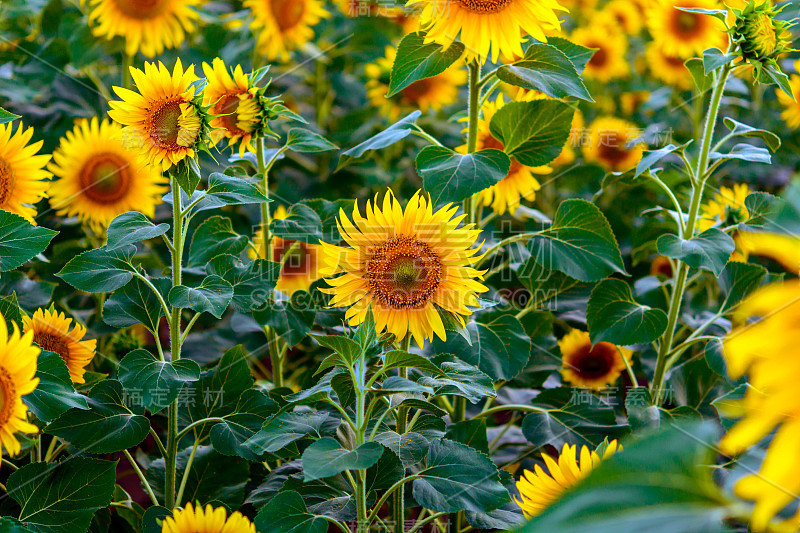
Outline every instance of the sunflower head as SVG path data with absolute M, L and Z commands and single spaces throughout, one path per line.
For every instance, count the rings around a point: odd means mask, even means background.
M 734 9 L 733 11 L 736 17 L 735 24 L 731 31 L 734 41 L 739 44 L 742 56 L 745 60 L 756 66 L 757 70 L 766 63 L 777 67 L 776 60 L 781 55 L 795 51 L 791 47 L 791 36 L 788 30 L 795 24 L 791 22 L 776 19 L 784 6 L 777 8 L 772 6 L 769 0 L 751 0 L 742 10 Z
M 24 333 L 32 335 L 32 341 L 39 345 L 42 349 L 60 355 L 67 365 L 70 373 L 71 378 L 74 383 L 85 383 L 84 376 L 87 367 L 94 357 L 96 348 L 96 339 L 84 340 L 87 328 L 77 323 L 70 329 L 73 321 L 62 313 L 58 313 L 52 309 L 38 309 L 31 317 L 23 317 Z
M 588 332 L 575 329 L 558 341 L 562 356 L 562 376 L 564 380 L 576 386 L 586 387 L 596 390 L 601 390 L 605 387 L 614 383 L 625 368 L 632 354 L 631 350 L 606 342 L 598 342 L 593 345 Z
M 43 169 L 51 157 L 48 155 L 36 155 L 44 141 L 30 143 L 34 133 L 33 128 L 24 129 L 20 123 L 15 130 L 12 123 L 0 124 L 0 209 L 22 216 L 32 224 L 35 224 L 36 209 L 34 205 L 47 195 L 48 182 L 46 180 L 52 175 Z
M 721 187 L 719 191 L 710 199 L 701 206 L 701 215 L 702 219 L 698 222 L 698 228 L 703 231 L 717 224 L 725 226 L 734 225 L 744 222 L 749 218 L 749 212 L 745 205 L 745 201 L 748 195 L 752 192 L 748 185 L 743 183 L 739 183 L 731 187 Z
M 41 350 L 33 344 L 32 334 L 27 332 L 21 336 L 17 324 L 13 324 L 13 331 L 9 332 L 4 318 L 0 314 L 0 443 L 11 456 L 20 453 L 21 446 L 14 433 L 38 433 L 38 427 L 27 420 L 27 407 L 22 401 L 23 396 L 34 391 L 40 381 L 36 376 L 37 360 Z
M 216 508 L 208 505 L 204 508 L 197 503 L 194 507 L 190 502 L 182 509 L 176 507 L 171 515 L 165 518 L 162 524 L 162 533 L 195 533 L 199 532 L 210 533 L 256 533 L 255 527 L 249 519 L 237 511 L 228 516 L 225 508 L 221 506 Z
M 584 156 L 587 161 L 599 164 L 607 170 L 615 172 L 623 172 L 634 168 L 640 160 L 646 147 L 644 143 L 638 140 L 642 131 L 633 123 L 612 117 L 600 117 L 593 122 L 590 128 L 589 137 L 583 145 Z

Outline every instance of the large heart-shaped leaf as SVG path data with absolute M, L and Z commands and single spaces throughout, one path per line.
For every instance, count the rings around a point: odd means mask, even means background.
M 138 398 L 141 404 L 153 413 L 157 413 L 175 401 L 182 387 L 189 382 L 198 381 L 200 374 L 200 369 L 197 363 L 189 359 L 183 359 L 176 361 L 163 361 L 156 359 L 149 351 L 142 349 L 137 349 L 126 355 L 119 364 L 118 376 L 128 398 Z
M 435 76 L 442 73 L 461 57 L 465 49 L 465 44 L 455 41 L 446 49 L 441 45 L 433 42 L 425 43 L 425 32 L 407 34 L 399 43 L 392 69 L 387 97 L 393 96 L 413 83 L 422 79 Z
M 302 456 L 304 479 L 308 481 L 330 477 L 345 471 L 367 469 L 378 461 L 384 449 L 380 444 L 373 442 L 368 442 L 352 450 L 345 449 L 336 439 L 329 437 L 323 437 L 312 444 L 305 450 Z
M 53 238 L 58 232 L 38 226 L 34 226 L 22 217 L 6 211 L 0 210 L 0 272 L 12 270 L 23 264 L 45 250 Z
M 268 420 L 258 432 L 244 444 L 259 455 L 265 452 L 275 453 L 293 442 L 308 436 L 315 438 L 320 438 L 325 435 L 333 435 L 341 423 L 340 420 L 323 411 L 300 411 L 283 413 Z
M 587 326 L 593 343 L 604 341 L 619 345 L 629 345 L 652 342 L 666 331 L 668 317 L 664 311 L 639 304 L 634 300 L 630 287 L 623 281 L 616 279 L 605 279 L 592 290 L 587 309 Z
M 122 328 L 141 323 L 152 332 L 158 331 L 159 321 L 164 312 L 159 299 L 145 282 L 137 278 L 114 292 L 105 303 L 103 307 L 103 321 L 112 326 Z M 150 281 L 159 291 L 165 301 L 172 282 L 167 278 L 151 278 Z
M 681 260 L 689 266 L 708 270 L 719 276 L 735 248 L 733 240 L 729 235 L 716 228 L 711 228 L 688 240 L 684 239 L 672 234 L 661 235 L 656 244 L 659 253 L 668 257 Z
M 509 157 L 502 151 L 495 149 L 488 149 L 470 154 L 460 154 L 448 148 L 439 146 L 430 146 L 423 148 L 416 159 L 417 172 L 423 177 L 424 188 L 431 196 L 431 201 L 435 206 L 452 202 L 460 202 L 475 193 L 490 187 L 507 176 L 511 163 Z
M 107 242 L 105 249 L 110 251 L 143 241 L 161 236 L 168 231 L 170 226 L 164 223 L 155 225 L 144 215 L 138 212 L 127 212 L 116 217 L 109 225 L 107 231 Z
M 200 312 L 207 312 L 219 319 L 227 308 L 233 297 L 234 291 L 230 283 L 215 275 L 209 275 L 204 278 L 198 287 L 188 287 L 184 285 L 175 286 L 169 292 L 168 303 L 174 307 L 191 309 Z
M 248 237 L 237 234 L 233 229 L 231 219 L 220 216 L 214 216 L 205 220 L 194 232 L 189 251 L 189 259 L 188 266 L 193 267 L 204 266 L 215 257 L 223 254 L 238 255 L 247 247 Z
M 88 409 L 89 407 L 86 397 L 76 392 L 72 383 L 67 365 L 61 356 L 55 353 L 47 351 L 42 351 L 38 358 L 36 376 L 39 380 L 39 383 L 34 391 L 24 396 L 22 400 L 36 417 L 45 422 L 50 422 L 72 408 L 81 409 Z
M 564 52 L 549 44 L 534 42 L 528 47 L 522 60 L 500 67 L 497 72 L 498 78 L 510 84 L 530 90 L 536 90 L 554 98 L 574 97 L 589 101 L 593 100 L 574 65 Z
M 279 531 L 287 533 L 326 533 L 328 529 L 328 521 L 324 518 L 310 513 L 301 495 L 294 491 L 282 491 L 277 494 L 265 505 L 259 511 L 255 519 L 255 524 L 259 531 Z
M 505 153 L 516 158 L 521 164 L 534 167 L 544 165 L 554 160 L 561 152 L 569 137 L 575 108 L 569 104 L 556 100 L 533 100 L 535 101 L 510 102 L 497 111 L 492 118 L 490 124 L 491 134 L 503 144 Z
M 71 259 L 57 275 L 59 277 L 77 289 L 94 293 L 109 292 L 120 288 L 127 284 L 133 277 L 135 270 L 131 263 L 136 250 L 135 246 L 127 245 L 111 251 L 101 248 L 85 252 Z
M 432 362 L 440 367 L 445 376 L 422 376 L 416 381 L 421 385 L 433 388 L 437 395 L 450 394 L 467 398 L 472 403 L 476 403 L 483 398 L 496 396 L 492 379 L 475 367 L 450 354 L 440 354 L 433 358 Z

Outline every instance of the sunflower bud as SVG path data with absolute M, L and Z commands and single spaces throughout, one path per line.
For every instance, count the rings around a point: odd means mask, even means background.
M 758 67 L 768 64 L 774 64 L 776 59 L 782 55 L 794 51 L 790 48 L 791 36 L 787 29 L 793 26 L 793 22 L 775 19 L 782 9 L 773 7 L 768 0 L 759 3 L 760 0 L 751 0 L 742 10 L 733 9 L 736 16 L 736 21 L 732 31 L 734 41 L 740 45 L 742 58 Z

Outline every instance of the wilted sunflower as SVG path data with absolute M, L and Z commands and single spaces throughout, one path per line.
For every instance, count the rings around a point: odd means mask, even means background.
M 724 225 L 735 224 L 746 221 L 749 217 L 749 213 L 745 205 L 745 200 L 752 191 L 747 184 L 742 183 L 734 184 L 732 188 L 727 187 L 723 187 L 701 206 L 701 218 L 698 222 L 697 226 L 700 231 L 704 231 L 720 223 Z
M 586 77 L 603 82 L 626 77 L 630 74 L 630 65 L 626 58 L 628 47 L 628 40 L 624 32 L 619 28 L 597 24 L 575 30 L 570 37 L 571 41 L 588 48 L 596 49 L 592 57 L 587 64 L 584 72 Z
M 35 224 L 36 209 L 32 206 L 47 195 L 48 179 L 52 174 L 43 169 L 51 157 L 48 155 L 35 155 L 42 146 L 43 140 L 28 145 L 33 135 L 33 128 L 23 129 L 21 123 L 14 132 L 12 124 L 0 124 L 0 209 L 22 216 L 31 223 Z
M 477 58 L 481 63 L 491 54 L 492 62 L 496 62 L 500 55 L 507 59 L 523 56 L 522 44 L 524 40 L 524 35 L 529 35 L 539 41 L 546 42 L 548 34 L 560 32 L 561 23 L 558 17 L 558 11 L 567 12 L 556 0 L 408 0 L 406 6 L 423 8 L 420 18 L 420 29 L 427 31 L 426 42 L 436 42 L 447 47 L 460 35 L 460 41 L 465 45 L 467 59 Z
M 800 74 L 792 74 L 789 81 L 793 94 L 792 98 L 782 90 L 777 88 L 776 92 L 777 98 L 783 109 L 781 113 L 781 117 L 789 128 L 796 129 L 800 128 Z M 800 59 L 794 64 L 796 72 L 800 73 Z
M 625 360 L 629 361 L 633 352 L 629 349 L 606 342 L 598 342 L 593 346 L 588 332 L 574 329 L 558 341 L 562 356 L 562 378 L 575 386 L 590 388 L 596 390 L 600 390 L 614 383 L 626 368 Z
M 368 79 L 366 85 L 367 95 L 372 105 L 377 107 L 392 121 L 398 119 L 400 115 L 416 108 L 425 113 L 431 110 L 438 111 L 458 101 L 459 88 L 467 82 L 467 73 L 456 64 L 452 66 L 440 74 L 414 82 L 390 98 L 386 98 L 389 87 L 389 78 L 396 55 L 396 48 L 387 45 L 385 52 L 385 56 L 377 59 L 374 63 L 367 64 L 364 69 Z
M 34 312 L 33 317 L 23 317 L 24 332 L 32 334 L 33 342 L 37 343 L 42 349 L 60 355 L 67 365 L 73 383 L 84 383 L 85 368 L 94 358 L 97 343 L 96 339 L 83 340 L 86 334 L 86 328 L 76 322 L 71 331 L 70 328 L 73 321 L 62 313 L 40 308 Z
M 322 242 L 323 275 L 328 276 L 343 272 L 340 276 L 325 279 L 331 288 L 322 290 L 333 295 L 330 305 L 348 307 L 346 317 L 351 325 L 361 324 L 371 308 L 375 319 L 377 332 L 387 330 L 402 340 L 409 331 L 419 346 L 435 334 L 444 341 L 446 332 L 438 309 L 448 312 L 461 323 L 472 313 L 468 306 L 477 306 L 476 293 L 489 290 L 477 280 L 482 280 L 484 272 L 470 266 L 479 260 L 479 247 L 472 247 L 481 232 L 471 225 L 459 226 L 465 215 L 455 216 L 458 208 L 449 204 L 433 212 L 432 204 L 417 191 L 404 210 L 389 190 L 384 196 L 382 209 L 376 196 L 374 203 L 367 201 L 365 219 L 355 204 L 352 223 L 341 209 L 338 222 L 342 238 L 351 247 L 343 248 Z
M 282 266 L 276 289 L 290 295 L 295 291 L 308 290 L 312 283 L 320 278 L 320 262 L 319 257 L 321 253 L 320 246 L 299 241 L 285 240 L 272 235 L 270 246 L 270 255 L 266 253 L 262 230 L 258 230 L 253 238 L 254 247 L 258 252 L 257 256 L 252 249 L 248 249 L 249 256 L 254 259 L 258 257 L 276 262 L 282 262 L 286 254 L 291 253 Z M 273 220 L 283 220 L 289 215 L 283 206 L 279 206 L 273 215 Z
M 598 452 L 592 451 L 585 445 L 581 447 L 579 458 L 577 445 L 564 444 L 557 461 L 546 454 L 542 455 L 549 472 L 545 472 L 543 468 L 537 464 L 534 472 L 525 469 L 522 477 L 515 485 L 520 493 L 520 500 L 514 495 L 514 499 L 528 519 L 540 514 L 549 506 L 559 499 L 566 490 L 572 487 L 582 480 L 597 466 L 605 459 L 623 448 L 614 439 Z
M 0 442 L 8 454 L 17 455 L 22 448 L 14 433 L 38 433 L 38 427 L 27 421 L 27 407 L 22 401 L 23 396 L 34 391 L 39 383 L 39 378 L 35 377 L 37 366 L 37 359 L 41 350 L 32 344 L 32 333 L 21 335 L 15 323 L 12 331 L 9 335 L 5 320 L 0 314 L 0 393 L 2 397 L 0 404 Z
M 165 48 L 171 49 L 179 47 L 184 41 L 187 33 L 194 32 L 199 16 L 195 8 L 200 4 L 200 0 L 89 0 L 89 22 L 97 25 L 91 30 L 94 35 L 110 39 L 121 35 L 125 40 L 126 53 L 132 57 L 139 50 L 148 58 L 161 54 Z
M 692 85 L 692 79 L 689 71 L 685 64 L 686 60 L 683 57 L 666 53 L 663 47 L 657 42 L 648 42 L 645 48 L 645 54 L 646 62 L 653 77 L 658 80 L 682 90 L 689 90 Z
M 715 17 L 705 14 L 686 12 L 681 8 L 714 10 L 720 8 L 720 4 L 715 0 L 656 0 L 648 11 L 648 26 L 654 41 L 663 48 L 665 54 L 683 57 L 693 57 L 702 53 L 709 48 L 716 47 L 723 51 L 727 49 L 728 37 L 724 23 Z
M 256 533 L 255 527 L 248 518 L 237 511 L 228 516 L 225 507 L 214 508 L 207 504 L 204 510 L 198 503 L 195 507 L 190 502 L 182 509 L 175 508 L 172 514 L 164 519 L 162 526 L 162 533 Z
M 585 161 L 596 163 L 610 171 L 623 172 L 634 168 L 640 160 L 646 147 L 641 141 L 631 146 L 631 142 L 636 140 L 641 135 L 641 130 L 634 124 L 621 119 L 610 117 L 602 117 L 595 120 L 590 127 L 589 139 L 583 145 L 583 150 Z
M 152 218 L 169 181 L 152 167 L 141 163 L 136 153 L 125 148 L 121 139 L 123 127 L 111 121 L 94 119 L 83 121 L 60 140 L 60 144 L 53 155 L 53 161 L 48 167 L 59 179 L 50 185 L 50 203 L 60 216 L 77 216 L 82 221 L 98 228 L 107 226 L 116 216 L 131 211 L 138 211 Z
M 192 64 L 184 71 L 179 58 L 171 74 L 161 62 L 157 64 L 146 62 L 144 71 L 131 67 L 131 73 L 139 93 L 118 87 L 113 88 L 122 101 L 109 101 L 111 109 L 108 113 L 111 118 L 125 126 L 122 139 L 125 146 L 139 152 L 143 160 L 161 170 L 166 171 L 186 157 L 194 157 L 206 128 L 206 118 L 196 99 L 193 84 L 197 79 Z
M 313 26 L 331 15 L 320 0 L 245 0 L 244 6 L 250 9 L 253 19 L 250 25 L 251 29 L 257 34 L 257 50 L 270 61 L 277 60 L 284 62 L 288 61 L 290 52 L 313 40 L 314 36 Z

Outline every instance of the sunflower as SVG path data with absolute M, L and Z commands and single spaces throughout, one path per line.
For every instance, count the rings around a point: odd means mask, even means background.
M 472 247 L 481 231 L 470 225 L 459 226 L 465 215 L 455 216 L 458 208 L 449 204 L 434 211 L 432 205 L 418 191 L 411 199 L 404 210 L 389 190 L 384 196 L 382 210 L 376 197 L 374 203 L 367 201 L 366 218 L 362 217 L 356 203 L 353 213 L 354 226 L 341 209 L 338 221 L 341 235 L 350 248 L 344 248 L 321 242 L 324 267 L 323 274 L 327 276 L 343 271 L 341 276 L 325 279 L 331 288 L 322 290 L 332 295 L 331 306 L 348 306 L 346 317 L 352 326 L 361 323 L 371 308 L 378 332 L 387 330 L 399 339 L 404 338 L 409 331 L 420 347 L 435 334 L 444 341 L 446 332 L 438 309 L 449 313 L 462 324 L 472 312 L 469 307 L 478 305 L 476 293 L 488 291 L 479 281 L 485 273 L 470 266 L 480 260 L 479 247 Z
M 171 49 L 179 47 L 184 41 L 187 34 L 195 31 L 199 15 L 196 10 L 201 0 L 89 0 L 89 22 L 97 25 L 91 30 L 94 35 L 111 39 L 117 36 L 125 37 L 125 52 L 132 57 L 139 50 L 148 58 L 161 54 L 165 48 Z
M 715 10 L 721 7 L 716 0 L 656 0 L 648 12 L 648 27 L 653 38 L 663 49 L 665 54 L 683 57 L 694 57 L 709 48 L 715 47 L 723 50 L 727 49 L 728 38 L 724 23 L 715 17 L 708 15 L 683 11 L 682 8 Z
M 670 54 L 666 53 L 663 47 L 658 42 L 648 42 L 645 48 L 645 59 L 651 73 L 654 78 L 666 84 L 677 88 L 681 90 L 690 90 L 692 83 L 691 75 L 685 64 L 686 59 L 680 56 Z
M 632 8 L 630 0 L 613 0 L 604 7 L 604 12 L 610 15 L 624 31 L 628 35 L 637 35 L 642 31 L 644 23 L 643 14 L 639 10 Z
M 52 175 L 44 169 L 51 156 L 47 155 L 36 155 L 44 142 L 41 141 L 28 145 L 33 135 L 33 128 L 23 129 L 20 124 L 14 132 L 10 123 L 0 125 L 0 209 L 22 216 L 31 223 L 35 224 L 36 209 L 32 206 L 47 195 L 48 184 L 46 180 Z
M 373 105 L 379 108 L 383 114 L 393 121 L 399 118 L 403 114 L 417 108 L 424 113 L 432 110 L 437 112 L 458 101 L 459 87 L 463 86 L 467 80 L 466 72 L 454 65 L 438 75 L 416 81 L 390 98 L 386 98 L 389 86 L 389 78 L 396 55 L 396 49 L 388 45 L 385 50 L 385 56 L 377 59 L 374 63 L 367 64 L 364 69 L 368 79 L 366 86 L 367 95 Z
M 30 332 L 21 335 L 15 323 L 10 335 L 5 320 L 0 314 L 0 395 L 0 442 L 8 454 L 15 455 L 21 451 L 21 445 L 15 436 L 16 432 L 38 433 L 38 427 L 27 421 L 27 407 L 22 401 L 23 396 L 34 391 L 39 383 L 39 378 L 35 377 L 37 366 L 37 360 L 41 350 L 32 344 L 33 336 Z
M 250 25 L 251 29 L 257 34 L 257 50 L 269 60 L 289 61 L 289 52 L 311 41 L 314 37 L 313 27 L 323 19 L 329 17 L 330 13 L 324 8 L 324 3 L 319 0 L 245 0 L 244 6 L 250 9 L 253 19 Z
M 61 356 L 68 366 L 71 378 L 74 383 L 84 383 L 85 368 L 94 358 L 97 343 L 96 339 L 82 340 L 86 334 L 86 328 L 76 322 L 71 331 L 69 330 L 73 320 L 61 313 L 41 308 L 34 312 L 33 317 L 23 317 L 25 335 L 32 333 L 33 341 L 44 350 L 56 353 Z
M 589 162 L 597 163 L 609 171 L 623 172 L 634 168 L 640 160 L 646 147 L 645 143 L 639 142 L 631 146 L 630 144 L 640 136 L 641 130 L 631 123 L 624 120 L 611 117 L 602 117 L 595 120 L 590 127 L 589 139 L 583 145 L 584 158 Z
M 734 236 L 737 249 L 745 259 L 752 255 L 770 258 L 782 265 L 787 271 L 797 271 L 800 266 L 800 239 L 793 236 L 761 232 L 737 231 Z
M 587 64 L 584 72 L 586 77 L 603 82 L 626 77 L 630 74 L 630 65 L 626 58 L 628 47 L 628 40 L 624 32 L 607 24 L 600 24 L 577 29 L 572 34 L 570 40 L 587 48 L 596 49 L 592 57 Z
M 285 254 L 290 254 L 282 266 L 276 289 L 290 295 L 295 291 L 308 290 L 312 283 L 321 277 L 319 271 L 320 266 L 319 262 L 320 246 L 306 243 L 301 241 L 285 240 L 278 237 L 272 236 L 270 249 L 271 253 L 269 257 L 266 253 L 262 231 L 258 230 L 254 236 L 253 241 L 254 247 L 258 252 L 257 256 L 253 249 L 248 249 L 248 254 L 252 259 L 258 258 L 267 258 L 276 262 L 283 261 Z M 283 220 L 289 216 L 284 206 L 279 206 L 273 216 L 273 220 Z
M 562 379 L 576 386 L 600 390 L 614 383 L 626 367 L 626 361 L 630 361 L 633 351 L 607 342 L 597 342 L 593 346 L 588 332 L 574 329 L 558 341 L 562 356 Z
M 194 508 L 191 503 L 187 503 L 184 509 L 174 509 L 172 514 L 164 519 L 162 526 L 162 533 L 256 533 L 255 527 L 248 518 L 237 511 L 228 516 L 225 507 L 214 508 L 207 504 L 204 510 L 198 503 Z
M 650 267 L 650 274 L 656 277 L 671 278 L 673 275 L 672 261 L 668 257 L 661 255 L 657 255 L 652 261 Z
M 793 93 L 793 97 L 788 96 L 782 89 L 776 89 L 776 94 L 779 102 L 783 108 L 781 113 L 781 117 L 789 128 L 794 129 L 800 128 L 800 74 L 793 74 L 790 79 L 790 85 Z M 800 73 L 800 59 L 794 64 L 796 72 Z
M 521 508 L 525 516 L 529 519 L 540 514 L 549 506 L 559 499 L 565 491 L 572 487 L 582 480 L 597 466 L 605 459 L 623 448 L 613 439 L 602 451 L 590 451 L 586 445 L 581 447 L 579 458 L 577 445 L 564 444 L 557 461 L 546 454 L 542 456 L 549 472 L 545 472 L 543 468 L 537 464 L 534 472 L 525 470 L 521 479 L 517 481 L 516 486 L 520 494 L 520 500 L 514 495 L 514 500 Z
M 701 218 L 698 222 L 697 226 L 700 231 L 706 230 L 718 224 L 728 225 L 735 224 L 746 221 L 749 217 L 749 213 L 745 205 L 745 200 L 752 191 L 747 184 L 742 183 L 738 183 L 731 188 L 723 186 L 713 197 L 701 206 Z
M 80 123 L 60 141 L 59 148 L 53 153 L 53 161 L 48 167 L 59 179 L 50 185 L 50 203 L 60 216 L 75 216 L 96 228 L 106 227 L 118 215 L 131 211 L 138 211 L 153 219 L 156 205 L 161 204 L 161 197 L 166 191 L 167 180 L 155 169 L 141 163 L 135 153 L 125 148 L 121 140 L 122 127 L 109 121 L 95 118 Z
M 408 0 L 406 6 L 421 6 L 420 29 L 427 31 L 425 42 L 436 42 L 447 47 L 460 35 L 460 41 L 466 46 L 466 60 L 476 59 L 482 62 L 491 54 L 492 62 L 496 62 L 500 54 L 506 59 L 523 56 L 522 43 L 526 34 L 539 41 L 546 42 L 548 34 L 559 33 L 561 25 L 557 12 L 567 10 L 555 0 Z
M 172 75 L 161 61 L 157 64 L 146 62 L 144 71 L 132 67 L 130 71 L 140 93 L 118 87 L 113 88 L 122 101 L 109 101 L 111 109 L 108 113 L 111 118 L 126 127 L 122 132 L 124 145 L 139 151 L 143 160 L 161 170 L 166 171 L 186 157 L 193 157 L 203 137 L 205 118 L 195 99 L 194 82 L 198 80 L 191 64 L 184 72 L 180 59 L 177 59 Z

